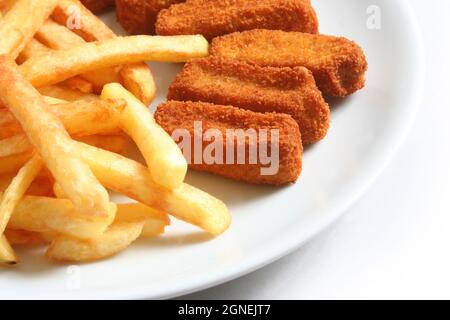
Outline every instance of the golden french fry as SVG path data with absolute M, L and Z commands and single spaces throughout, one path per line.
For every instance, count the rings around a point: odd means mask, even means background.
M 61 85 L 52 85 L 50 86 L 38 88 L 38 91 L 43 95 L 52 97 L 65 100 L 70 102 L 74 102 L 79 100 L 88 101 L 92 101 L 99 100 L 99 96 L 92 94 L 86 94 L 81 92 L 81 91 L 68 88 Z
M 92 83 L 79 76 L 75 76 L 75 77 L 70 78 L 62 82 L 62 84 L 67 86 L 69 88 L 75 90 L 77 90 L 83 93 L 88 94 L 92 93 L 94 91 L 94 87 Z
M 81 213 L 106 217 L 110 214 L 109 209 L 109 196 L 106 190 L 98 181 L 89 168 L 79 157 L 73 148 L 74 143 L 61 122 L 49 109 L 42 97 L 21 74 L 16 64 L 7 56 L 0 56 L 0 98 L 20 123 L 30 141 L 34 146 L 49 170 Z
M 161 211 L 156 210 L 145 205 L 138 203 L 131 203 L 129 204 L 122 204 L 118 205 L 118 210 L 116 216 L 115 222 L 124 222 L 141 221 L 145 221 L 145 223 L 140 237 L 154 237 L 159 235 L 163 233 L 166 226 L 170 225 L 170 220 L 168 215 Z
M 27 152 L 13 155 L 5 157 L 0 157 L 0 175 L 14 173 L 18 171 L 31 157 L 33 151 L 29 151 Z
M 48 104 L 51 105 L 65 104 L 69 102 L 61 99 L 60 99 L 52 97 L 47 96 L 43 96 L 44 101 Z
M 179 219 L 197 226 L 214 235 L 219 235 L 227 229 L 231 222 L 231 217 L 225 204 L 219 200 L 208 194 L 187 184 L 183 184 L 174 190 L 167 189 L 154 183 L 149 171 L 146 167 L 137 162 L 117 154 L 100 149 L 78 142 L 75 149 L 80 156 L 90 167 L 99 180 L 108 188 L 114 191 L 124 194 L 133 199 L 149 206 L 155 209 L 167 212 Z
M 7 238 L 3 235 L 1 236 L 0 237 L 0 263 L 6 264 L 10 264 L 10 265 L 18 263 L 18 259 L 13 250 L 8 242 Z
M 31 246 L 38 245 L 46 243 L 46 242 L 43 238 L 39 233 L 22 230 L 6 229 L 5 232 L 6 239 L 7 239 L 10 245 L 14 246 L 18 246 L 18 245 L 22 246 L 26 245 L 27 246 Z
M 181 151 L 177 145 L 172 139 L 156 122 L 147 107 L 140 102 L 134 95 L 129 92 L 118 83 L 106 84 L 101 95 L 102 99 L 122 99 L 126 101 L 126 106 L 123 111 L 121 117 L 121 127 L 135 142 L 145 158 L 147 164 L 154 182 L 170 189 L 178 187 L 184 180 L 187 170 L 187 163 Z
M 91 238 L 102 234 L 114 220 L 117 208 L 114 203 L 108 203 L 108 208 L 111 213 L 106 219 L 102 217 L 89 216 L 79 213 L 69 199 L 58 199 L 45 197 L 25 196 L 17 205 L 9 221 L 8 228 L 24 230 L 41 233 L 45 232 L 52 231 L 80 238 Z
M 16 0 L 10 9 L 0 21 L 0 54 L 8 54 L 15 59 L 19 54 L 28 42 L 32 39 L 34 34 L 54 10 L 59 0 L 34 1 L 30 0 Z
M 107 101 L 97 100 L 91 101 L 80 101 L 62 104 L 49 104 L 47 109 L 57 116 L 70 134 L 76 136 L 84 136 L 98 134 L 109 134 L 118 132 L 120 118 L 120 114 L 124 107 L 125 102 L 121 100 L 111 100 Z M 8 109 L 0 109 L 0 139 L 10 138 L 19 134 L 24 134 L 20 123 L 14 117 Z M 6 156 L 8 143 L 0 140 L 0 155 Z M 9 146 L 14 146 L 11 142 Z
M 61 261 L 69 261 L 82 262 L 102 259 L 118 253 L 125 249 L 138 238 L 142 231 L 144 222 L 140 221 L 138 222 L 129 222 L 115 223 L 102 235 L 89 239 L 84 240 L 60 235 L 55 237 L 52 241 L 45 255 L 51 259 Z
M 98 69 L 124 64 L 146 61 L 177 62 L 184 62 L 194 58 L 203 57 L 208 55 L 208 43 L 204 37 L 199 35 L 189 36 L 175 36 L 165 37 L 140 35 L 142 36 L 119 37 L 94 43 L 89 43 L 67 50 L 62 50 L 54 51 L 50 54 L 31 58 L 20 66 L 20 70 L 25 77 L 35 86 L 39 87 L 57 83 L 79 74 Z
M 84 39 L 80 37 L 66 27 L 57 23 L 52 20 L 47 20 L 41 27 L 36 34 L 36 38 L 50 48 L 58 50 L 66 50 L 85 44 Z M 109 68 L 92 71 L 83 74 L 82 77 L 92 84 L 97 92 L 101 91 L 101 90 L 106 83 L 115 82 L 120 80 L 118 73 L 118 67 L 109 67 Z
M 122 153 L 127 144 L 128 140 L 126 136 L 122 135 L 103 135 L 97 134 L 99 135 L 93 135 L 80 137 L 75 140 L 88 144 L 92 146 L 110 151 L 111 152 L 118 153 Z M 1 140 L 0 143 L 1 146 Z
M 5 230 L 10 218 L 16 207 L 18 203 L 40 171 L 43 165 L 43 163 L 41 159 L 38 155 L 34 155 L 19 171 L 19 172 L 13 179 L 10 185 L 5 191 L 0 199 L 0 237 Z
M 65 194 L 60 185 L 56 182 L 53 185 L 53 191 L 56 198 L 63 199 L 67 198 Z M 117 216 L 117 213 L 116 214 Z
M 73 8 L 77 8 L 79 13 L 80 25 L 72 30 L 88 42 L 111 39 L 116 36 L 102 21 L 89 10 L 88 10 L 78 1 L 64 0 L 60 1 L 52 17 L 62 25 L 66 25 L 73 13 Z M 120 73 L 123 85 L 146 105 L 149 105 L 156 95 L 156 85 L 150 68 L 144 63 L 128 65 L 123 66 Z M 119 82 L 117 81 L 108 81 L 111 82 Z
M 33 56 L 37 56 L 41 55 L 46 54 L 48 53 L 50 49 L 43 44 L 37 40 L 33 38 L 27 44 L 22 51 L 21 51 L 16 60 L 18 64 L 21 64 Z

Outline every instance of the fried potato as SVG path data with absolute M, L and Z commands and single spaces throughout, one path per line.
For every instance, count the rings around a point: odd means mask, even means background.
M 94 91 L 94 87 L 92 83 L 87 80 L 86 80 L 79 76 L 74 76 L 76 77 L 69 78 L 61 83 L 65 85 L 69 88 L 74 90 L 78 90 L 83 93 L 89 94 L 93 92 Z
M 208 55 L 208 42 L 201 36 L 176 36 L 170 37 L 148 36 L 134 36 L 130 37 L 118 37 L 113 39 L 92 43 L 87 43 L 69 50 L 59 50 L 44 56 L 33 57 L 20 66 L 20 70 L 25 77 L 35 86 L 39 87 L 57 83 L 79 74 L 98 69 L 105 68 L 117 65 L 147 61 L 174 62 L 184 62 L 194 58 L 203 57 Z
M 52 231 L 71 236 L 84 239 L 94 237 L 103 234 L 108 227 L 114 220 L 117 208 L 114 203 L 108 203 L 108 209 L 111 213 L 107 219 L 96 216 L 89 216 L 79 213 L 69 199 L 58 199 L 45 197 L 25 196 L 17 205 L 9 221 L 8 228 L 25 230 L 40 233 Z
M 156 210 L 145 205 L 138 203 L 132 203 L 128 204 L 118 204 L 118 210 L 116 216 L 115 222 L 124 222 L 141 221 L 145 221 L 141 236 L 146 238 L 150 237 L 154 237 L 159 235 L 163 233 L 166 226 L 170 225 L 170 220 L 167 214 L 161 211 Z
M 39 233 L 22 230 L 7 229 L 6 228 L 5 233 L 6 238 L 10 244 L 10 245 L 15 246 L 33 246 L 43 244 L 47 242 L 45 240 Z
M 64 0 L 60 1 L 52 17 L 62 25 L 67 25 L 67 22 L 70 18 L 71 8 L 77 7 L 80 13 L 80 27 L 72 30 L 87 41 L 100 41 L 114 38 L 116 36 L 100 19 L 87 9 L 78 1 Z M 125 65 L 120 69 L 120 75 L 122 79 L 121 83 L 140 100 L 146 105 L 149 105 L 156 95 L 156 85 L 150 68 L 144 63 L 135 63 L 137 64 Z M 120 82 L 118 81 L 108 81 L 111 82 Z
M 114 191 L 124 194 L 133 199 L 147 205 L 152 208 L 166 212 L 181 220 L 197 226 L 214 235 L 218 235 L 222 233 L 227 229 L 231 222 L 231 217 L 225 204 L 219 200 L 208 194 L 187 184 L 183 184 L 179 187 L 173 190 L 162 187 L 156 184 L 153 180 L 148 169 L 144 166 L 137 162 L 116 154 L 81 143 L 77 143 L 76 150 L 82 159 L 88 163 L 94 173 L 103 184 L 108 188 Z
M 0 237 L 5 230 L 9 220 L 16 207 L 18 203 L 40 171 L 43 165 L 41 158 L 35 154 L 20 170 L 18 174 L 14 177 L 11 183 L 5 191 L 0 199 Z
M 96 100 L 92 101 L 82 101 L 60 104 L 49 104 L 47 109 L 59 118 L 66 129 L 71 135 L 78 136 L 84 136 L 98 134 L 109 134 L 118 132 L 120 118 L 120 114 L 124 107 L 124 101 L 120 100 Z M 19 122 L 14 117 L 12 113 L 6 109 L 0 109 L 0 139 L 9 138 L 19 134 L 23 134 L 22 128 Z M 8 143 L 0 140 L 0 156 L 10 154 L 7 149 Z M 14 146 L 10 141 L 8 147 Z
M 16 1 L 11 8 L 0 21 L 0 54 L 8 54 L 15 58 L 16 58 L 25 46 L 32 38 L 34 34 L 54 10 L 59 0 L 34 1 L 28 0 L 16 0 Z
M 133 139 L 144 156 L 154 182 L 170 189 L 178 187 L 184 180 L 187 170 L 187 163 L 181 151 L 172 139 L 156 122 L 148 109 L 140 101 L 119 84 L 113 83 L 105 86 L 101 94 L 102 99 L 122 99 L 126 101 L 126 106 L 121 115 L 121 125 L 123 130 Z
M 13 173 L 17 172 L 31 157 L 33 151 L 29 151 L 22 153 L 4 157 L 0 157 L 0 174 L 4 174 Z
M 85 40 L 67 28 L 51 20 L 47 20 L 36 33 L 35 37 L 44 44 L 48 46 L 49 48 L 57 50 L 66 50 L 85 44 Z M 100 92 L 105 84 L 119 81 L 120 79 L 118 72 L 121 67 L 110 67 L 105 69 L 97 70 L 85 73 L 81 76 L 88 81 L 94 86 L 96 92 Z
M 51 243 L 45 255 L 51 259 L 61 261 L 67 261 L 82 262 L 102 259 L 118 253 L 125 249 L 138 238 L 142 231 L 144 224 L 143 220 L 136 222 L 127 222 L 115 223 L 103 234 L 97 237 L 84 240 L 60 235 L 55 237 Z
M 77 138 L 78 141 L 106 150 L 116 153 L 122 153 L 128 142 L 127 136 L 118 134 L 114 135 L 103 135 L 97 134 L 99 135 L 93 135 Z
M 4 236 L 0 236 L 0 263 L 13 265 L 14 264 L 18 263 L 19 260 L 8 242 L 7 238 L 3 235 Z
M 59 84 L 54 85 L 38 88 L 38 90 L 41 94 L 52 97 L 65 100 L 71 102 L 81 100 L 86 101 L 99 100 L 98 96 L 94 94 L 86 94 L 78 90 L 71 89 L 63 86 Z
M 0 56 L 0 98 L 20 123 L 30 141 L 34 146 L 50 171 L 80 212 L 89 215 L 108 217 L 110 215 L 109 208 L 109 196 L 106 190 L 97 180 L 90 169 L 79 157 L 73 148 L 74 144 L 61 122 L 49 109 L 42 97 L 21 74 L 16 64 L 7 56 Z

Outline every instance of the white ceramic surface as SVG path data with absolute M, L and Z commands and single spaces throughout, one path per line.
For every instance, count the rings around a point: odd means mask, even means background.
M 398 0 L 319 0 L 313 1 L 318 13 L 323 33 L 342 35 L 357 41 L 365 50 L 369 63 L 366 88 L 348 99 L 332 102 L 332 126 L 328 136 L 324 141 L 307 150 L 304 157 L 304 170 L 300 181 L 295 185 L 283 188 L 257 187 L 233 182 L 206 174 L 189 174 L 188 182 L 209 192 L 225 201 L 233 214 L 233 225 L 224 235 L 212 240 L 199 231 L 182 223 L 174 223 L 165 236 L 153 240 L 139 241 L 122 254 L 108 260 L 75 266 L 52 264 L 45 260 L 40 251 L 29 253 L 19 251 L 23 263 L 17 267 L 0 270 L 0 298 L 167 298 L 191 292 L 221 283 L 254 270 L 292 251 L 333 222 L 355 201 L 382 170 L 405 135 L 412 121 L 421 92 L 423 76 L 423 60 L 420 34 L 406 1 Z M 155 104 L 163 100 L 167 87 L 181 66 L 174 65 L 152 64 L 160 93 Z M 367 8 L 375 4 L 381 11 L 381 30 L 375 32 L 367 27 Z M 114 19 L 110 16 L 105 18 L 115 29 Z

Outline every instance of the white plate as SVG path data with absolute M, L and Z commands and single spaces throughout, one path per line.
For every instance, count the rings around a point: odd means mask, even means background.
M 313 0 L 320 19 L 321 32 L 345 36 L 358 42 L 365 50 L 369 63 L 366 88 L 348 99 L 333 103 L 331 130 L 324 141 L 307 150 L 304 157 L 304 170 L 300 181 L 295 185 L 283 188 L 259 187 L 233 182 L 206 174 L 189 174 L 188 182 L 224 200 L 232 212 L 234 220 L 231 229 L 218 239 L 210 239 L 200 231 L 180 223 L 175 223 L 162 238 L 149 241 L 140 241 L 118 256 L 101 262 L 72 266 L 52 264 L 42 257 L 42 252 L 19 251 L 23 263 L 16 267 L 0 270 L 0 298 L 167 298 L 188 293 L 222 283 L 261 267 L 292 251 L 333 222 L 359 197 L 385 166 L 409 128 L 419 101 L 424 73 L 421 38 L 412 13 L 406 1 L 396 0 Z M 157 64 L 153 68 L 159 87 L 158 103 L 163 100 L 168 86 L 181 66 Z M 381 30 L 367 28 L 368 8 L 374 5 L 381 10 Z M 119 27 L 110 16 L 105 18 L 115 29 Z

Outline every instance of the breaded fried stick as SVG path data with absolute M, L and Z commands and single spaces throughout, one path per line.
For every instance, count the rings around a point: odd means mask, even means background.
M 238 31 L 257 29 L 268 29 L 314 33 L 318 33 L 318 20 L 315 12 L 309 0 L 189 0 L 185 3 L 174 5 L 160 12 L 156 24 L 156 34 L 163 35 L 202 34 L 208 39 Z
M 324 138 L 329 127 L 330 113 L 328 105 L 324 100 L 321 93 L 317 87 L 310 71 L 303 67 L 286 68 L 263 67 L 236 61 L 211 57 L 202 59 L 197 59 L 187 63 L 169 88 L 168 100 L 211 102 L 215 104 L 229 105 L 258 112 L 273 112 L 289 114 L 296 120 L 299 126 L 304 144 L 311 144 Z
M 184 102 L 170 101 L 159 106 L 155 115 L 156 120 L 180 145 L 192 169 L 212 173 L 235 180 L 256 184 L 282 185 L 294 182 L 298 179 L 302 168 L 302 150 L 301 135 L 297 124 L 291 117 L 285 114 L 268 113 L 264 114 L 241 109 L 234 107 L 198 102 Z
M 315 35 L 303 33 L 266 30 L 252 30 L 240 33 L 235 33 L 214 39 L 210 51 L 213 56 L 233 59 L 263 66 L 286 67 L 304 66 L 312 72 L 318 86 L 324 95 L 342 97 L 349 95 L 364 87 L 365 81 L 365 75 L 368 65 L 362 49 L 355 43 L 345 38 L 323 35 Z
M 168 8 L 173 4 L 183 2 L 186 0 L 116 0 L 116 12 L 118 21 L 129 34 L 155 34 L 155 25 L 158 13 L 163 9 Z

